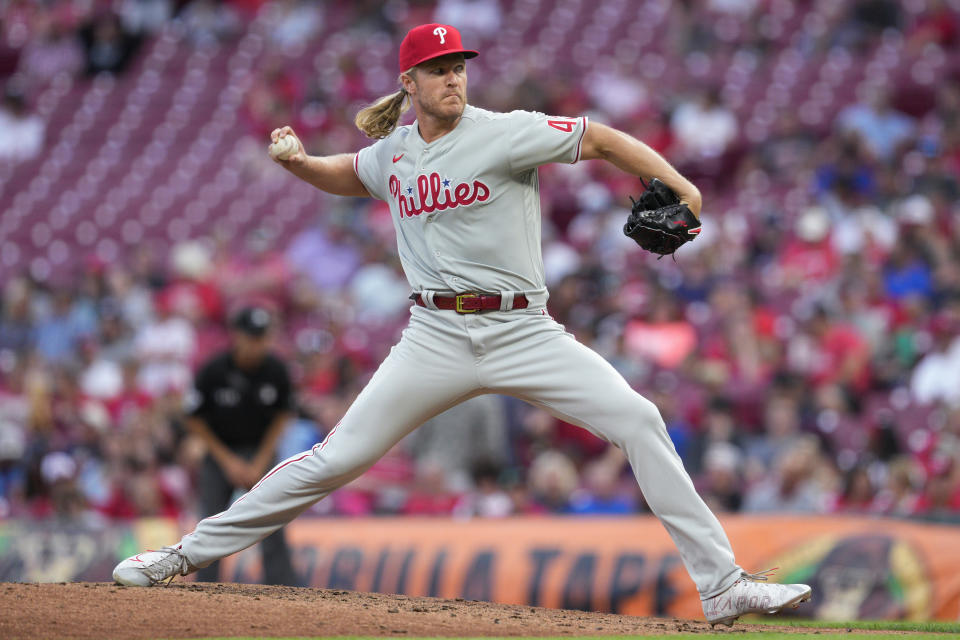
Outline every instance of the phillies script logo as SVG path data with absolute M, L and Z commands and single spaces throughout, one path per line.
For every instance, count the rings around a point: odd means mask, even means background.
M 416 177 L 416 189 L 411 186 L 402 189 L 398 176 L 391 175 L 389 181 L 389 191 L 397 200 L 400 218 L 418 216 L 423 213 L 429 213 L 470 205 L 476 202 L 485 202 L 490 196 L 490 188 L 484 183 L 476 179 L 472 183 L 464 182 L 453 185 L 449 179 L 441 179 L 440 173 L 434 172 L 428 175 L 422 174 Z

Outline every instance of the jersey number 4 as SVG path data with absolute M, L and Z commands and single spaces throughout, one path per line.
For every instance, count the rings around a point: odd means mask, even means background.
M 548 120 L 547 122 L 548 126 L 567 133 L 571 133 L 573 129 L 576 124 L 576 120 Z

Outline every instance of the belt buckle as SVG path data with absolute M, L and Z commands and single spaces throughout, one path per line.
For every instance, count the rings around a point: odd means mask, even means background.
M 477 298 L 480 296 L 475 293 L 463 293 L 455 296 L 455 311 L 460 314 L 475 313 L 479 311 L 479 309 L 463 309 L 463 298 Z

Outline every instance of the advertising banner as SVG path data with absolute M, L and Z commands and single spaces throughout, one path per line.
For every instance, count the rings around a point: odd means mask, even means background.
M 526 518 L 460 521 L 438 518 L 298 519 L 287 527 L 287 538 L 293 549 L 295 567 L 306 586 L 606 611 L 642 616 L 702 617 L 698 595 L 667 533 L 654 517 L 620 518 Z M 960 527 L 852 517 L 731 516 L 722 519 L 741 566 L 751 572 L 778 566 L 776 582 L 806 582 L 814 587 L 813 602 L 796 612 L 804 617 L 839 620 L 865 619 L 960 620 Z M 142 520 L 124 527 L 103 529 L 19 521 L 0 524 L 0 581 L 104 581 L 118 560 L 142 550 L 177 541 L 183 529 L 169 520 Z M 225 581 L 258 582 L 262 574 L 256 546 L 224 561 L 221 575 Z
M 95 524 L 49 520 L 15 520 L 0 523 L 0 582 L 46 582 L 101 581 L 111 580 L 112 569 L 119 560 L 148 548 L 158 548 L 180 538 L 180 526 L 173 519 L 145 518 L 126 524 L 119 525 Z
M 702 617 L 699 598 L 666 531 L 654 517 L 626 518 L 541 518 L 459 521 L 428 519 L 300 520 L 289 525 L 287 538 L 295 548 L 295 561 L 307 584 L 322 587 L 470 599 L 656 616 Z M 740 565 L 751 572 L 778 566 L 774 581 L 810 583 L 814 589 L 813 603 L 796 612 L 804 617 L 839 620 L 867 619 L 960 620 L 960 527 L 852 517 L 731 516 L 722 519 Z M 250 551 L 226 562 L 226 579 L 251 582 L 259 576 L 259 555 Z

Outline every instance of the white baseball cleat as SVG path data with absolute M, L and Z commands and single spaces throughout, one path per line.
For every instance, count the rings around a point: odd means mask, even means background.
M 164 581 L 171 581 L 176 575 L 186 575 L 197 569 L 191 566 L 181 551 L 172 547 L 165 547 L 156 551 L 149 550 L 131 557 L 121 562 L 115 567 L 112 576 L 117 583 L 127 586 L 152 586 Z
M 712 626 L 719 624 L 731 626 L 736 619 L 745 614 L 754 613 L 772 614 L 777 613 L 788 607 L 795 608 L 801 603 L 810 599 L 812 592 L 811 586 L 803 584 L 784 584 L 766 583 L 767 576 L 772 570 L 754 574 L 742 573 L 741 577 L 729 588 L 720 594 L 702 601 L 703 610 L 708 623 Z

